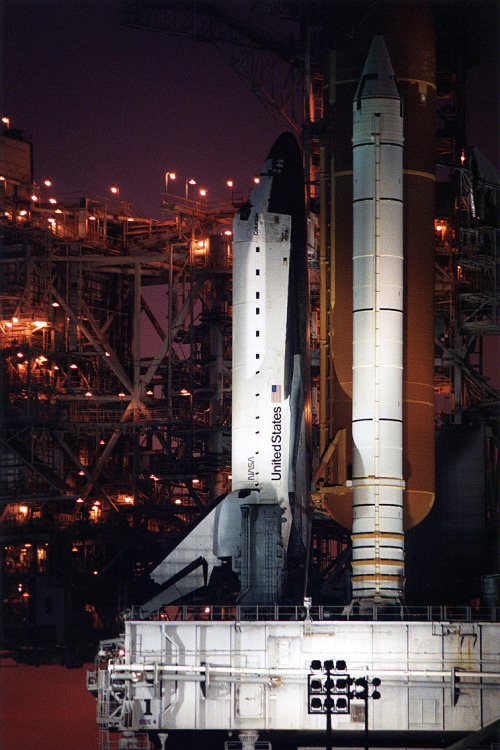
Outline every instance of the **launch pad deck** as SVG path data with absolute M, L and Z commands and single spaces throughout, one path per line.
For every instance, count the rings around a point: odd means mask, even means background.
M 349 686 L 360 680 L 380 679 L 380 700 L 370 700 L 368 719 L 369 731 L 406 733 L 475 732 L 497 720 L 500 671 L 497 622 L 470 619 L 473 613 L 465 607 L 461 619 L 421 621 L 411 619 L 366 620 L 317 620 L 303 612 L 304 620 L 283 619 L 287 608 L 277 608 L 278 619 L 254 620 L 243 619 L 126 621 L 123 639 L 102 643 L 96 671 L 88 674 L 89 687 L 98 697 L 98 721 L 102 729 L 162 732 L 178 730 L 281 732 L 285 731 L 324 732 L 325 712 L 321 705 L 311 712 L 311 676 L 317 663 L 330 659 L 343 669 L 333 668 L 332 675 L 342 686 L 333 690 L 332 731 L 359 732 L 366 718 L 367 702 L 349 693 Z M 223 617 L 232 613 L 210 608 L 205 617 Z M 178 617 L 189 616 L 188 608 L 178 607 Z M 320 684 L 325 672 L 322 668 L 316 675 Z

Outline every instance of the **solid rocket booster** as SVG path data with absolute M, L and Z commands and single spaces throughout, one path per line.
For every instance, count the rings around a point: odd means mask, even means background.
M 403 596 L 404 576 L 403 492 L 403 323 L 403 127 L 402 104 L 383 37 L 377 35 L 373 40 L 353 102 L 353 396 L 352 419 L 353 453 L 353 520 L 352 529 L 353 551 L 352 599 L 383 598 L 397 599 Z

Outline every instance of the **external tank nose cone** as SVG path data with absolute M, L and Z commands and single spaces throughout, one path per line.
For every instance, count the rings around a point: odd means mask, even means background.
M 395 76 L 385 42 L 383 36 L 374 36 L 365 64 L 360 81 L 356 92 L 355 99 L 374 97 L 390 97 L 399 98 L 399 94 L 395 80 Z

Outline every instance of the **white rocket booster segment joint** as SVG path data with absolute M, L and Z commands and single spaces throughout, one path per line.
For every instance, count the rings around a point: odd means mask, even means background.
M 404 574 L 402 419 L 403 347 L 403 127 L 402 106 L 389 57 L 383 38 L 378 36 L 373 39 L 353 103 L 353 403 L 352 424 L 353 446 L 353 568 L 352 583 L 354 599 L 399 599 L 403 596 Z

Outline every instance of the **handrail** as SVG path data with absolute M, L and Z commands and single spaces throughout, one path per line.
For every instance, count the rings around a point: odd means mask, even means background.
M 360 609 L 358 605 L 346 606 L 315 605 L 307 608 L 299 605 L 206 605 L 202 606 L 186 605 L 170 605 L 158 608 L 148 616 L 140 606 L 134 606 L 122 615 L 125 620 L 175 621 L 305 621 L 312 622 L 345 621 L 395 621 L 456 623 L 465 622 L 498 622 L 499 608 L 492 606 L 473 607 L 469 606 L 432 605 L 426 606 L 406 606 L 395 602 L 394 604 L 375 605 Z

